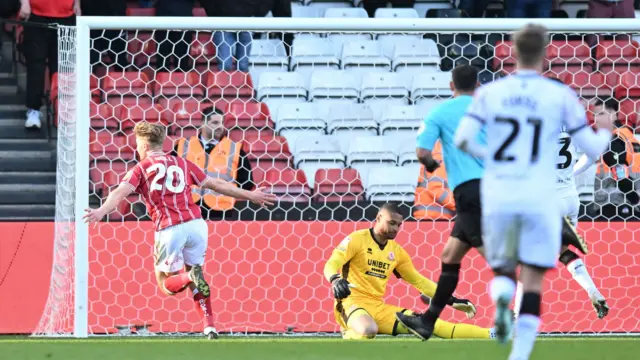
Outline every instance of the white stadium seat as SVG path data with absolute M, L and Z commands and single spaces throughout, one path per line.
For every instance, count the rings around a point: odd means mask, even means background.
M 374 17 L 377 18 L 419 18 L 419 14 L 415 9 L 411 8 L 377 8 Z
M 344 43 L 341 53 L 341 69 L 352 71 L 365 72 L 370 72 L 374 71 L 379 72 L 389 72 L 391 68 L 391 61 L 383 55 L 381 44 L 374 40 L 365 40 L 363 41 L 353 41 Z
M 383 135 L 390 135 L 398 133 L 415 133 L 422 123 L 424 117 L 418 113 L 419 109 L 415 106 L 406 105 L 402 106 L 390 106 L 384 111 L 380 119 L 380 133 Z
M 321 69 L 339 69 L 339 60 L 334 51 L 331 42 L 325 38 L 306 37 L 294 38 L 290 67 L 290 71 L 295 71 L 301 73 L 308 83 L 312 72 Z
M 377 73 L 363 74 L 360 92 L 360 99 L 364 101 L 371 99 L 400 98 L 409 98 L 409 92 L 406 80 L 404 76 L 396 73 L 389 72 L 387 73 Z
M 310 134 L 314 133 L 318 135 L 325 133 L 326 123 L 328 116 L 328 107 L 320 106 L 314 103 L 296 103 L 298 104 L 281 105 L 275 115 L 275 123 L 277 133 L 286 137 L 293 132 L 298 133 L 303 132 L 306 134 Z
M 293 18 L 315 18 L 322 17 L 322 13 L 320 12 L 318 8 L 314 7 L 304 6 L 302 4 L 295 2 L 291 2 L 291 9 Z
M 414 5 L 414 9 L 418 12 L 419 18 L 425 18 L 426 14 L 429 9 L 446 9 L 451 8 L 451 0 L 441 0 L 431 1 L 419 0 Z M 502 4 L 499 5 L 502 6 Z
M 284 72 L 288 71 L 288 59 L 283 42 L 279 40 L 273 40 L 253 39 L 250 54 L 250 66 L 249 71 L 253 81 L 254 87 L 258 87 L 261 74 L 268 71 L 273 72 Z
M 317 12 L 319 17 L 323 17 L 327 9 L 336 8 L 350 8 L 354 6 L 351 2 L 343 1 L 334 1 L 334 2 L 323 0 L 315 1 L 311 0 L 306 0 L 303 2 L 307 3 L 307 7 L 313 9 Z
M 350 166 L 358 162 L 378 162 L 396 164 L 397 160 L 396 151 L 396 146 L 392 143 L 388 141 L 390 139 L 380 136 L 358 136 L 353 139 L 349 146 L 347 157 L 347 162 Z
M 439 67 L 441 59 L 436 43 L 430 39 L 413 39 L 410 38 L 402 40 L 398 39 L 395 43 L 390 57 L 392 60 L 392 70 L 398 72 L 413 71 L 422 69 L 426 71 L 433 71 Z
M 303 162 L 314 162 L 331 163 L 340 162 L 344 163 L 344 155 L 341 151 L 338 143 L 334 137 L 327 135 L 319 135 L 321 136 L 300 137 L 295 139 L 294 152 L 294 158 L 295 166 L 299 166 Z
M 291 97 L 291 98 L 274 97 L 272 98 L 265 98 L 262 102 L 267 104 L 268 108 L 269 108 L 271 113 L 277 113 L 280 107 L 298 103 L 307 103 L 306 99 L 303 97 L 295 98 Z
M 418 109 L 416 110 L 418 114 L 424 118 L 428 113 L 448 99 L 430 98 L 420 98 L 414 100 L 414 104 Z
M 392 201 L 413 202 L 415 194 L 415 188 L 417 181 L 417 174 L 412 174 L 412 169 L 407 167 L 384 166 L 369 168 L 365 180 L 365 190 L 368 200 L 373 201 Z
M 318 99 L 357 100 L 359 96 L 359 85 L 357 76 L 349 72 L 340 70 L 317 70 L 312 73 L 309 88 L 309 101 L 315 101 Z
M 368 18 L 367 12 L 362 8 L 349 8 L 345 7 L 343 8 L 328 8 L 325 10 L 324 17 L 327 18 Z
M 336 104 L 330 108 L 329 115 L 327 121 L 327 134 L 335 134 L 344 133 L 355 136 L 361 135 L 377 135 L 378 131 L 378 125 L 374 119 L 372 110 L 364 104 Z
M 414 101 L 421 97 L 451 97 L 453 94 L 450 88 L 451 76 L 451 72 L 439 72 L 437 73 L 432 73 L 420 74 L 413 77 L 411 89 L 411 96 Z
M 416 34 L 381 34 L 376 37 L 376 40 L 380 42 L 382 46 L 384 55 L 392 60 L 393 52 L 396 42 L 421 41 L 423 36 Z
M 406 105 L 410 102 L 408 98 L 385 98 L 381 99 L 375 98 L 371 98 L 364 101 L 364 104 L 372 110 L 374 115 L 374 119 L 379 123 L 383 113 L 388 107 L 395 106 L 399 106 Z
M 401 166 L 408 166 L 414 164 L 418 164 L 419 167 L 419 162 L 416 156 L 416 149 L 415 136 L 411 138 L 411 141 L 406 141 L 398 143 L 398 164 Z
M 343 48 L 343 44 L 356 41 L 361 41 L 372 40 L 372 36 L 369 34 L 360 34 L 338 33 L 332 33 L 327 35 L 327 39 L 331 42 L 334 52 L 336 56 L 340 56 Z
M 266 72 L 261 74 L 259 81 L 259 85 L 257 88 L 257 98 L 259 102 L 267 98 L 302 98 L 306 99 L 307 93 L 305 86 L 304 79 L 301 75 L 295 72 Z

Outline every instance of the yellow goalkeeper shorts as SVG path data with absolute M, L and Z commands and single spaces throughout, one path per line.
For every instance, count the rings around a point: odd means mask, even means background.
M 358 298 L 351 296 L 346 299 L 336 302 L 334 309 L 334 313 L 336 320 L 344 331 L 349 329 L 348 323 L 350 318 L 362 314 L 367 314 L 373 318 L 378 327 L 378 334 L 392 335 L 396 336 L 399 323 L 396 318 L 396 312 L 413 313 L 412 311 L 401 307 L 386 304 L 382 301 L 377 301 L 366 298 Z

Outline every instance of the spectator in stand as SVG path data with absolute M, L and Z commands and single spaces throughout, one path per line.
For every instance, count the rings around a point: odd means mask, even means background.
M 265 12 L 263 16 L 267 15 L 270 10 L 274 18 L 275 17 L 292 17 L 291 0 L 272 0 L 270 1 L 264 1 L 265 8 Z M 294 37 L 293 33 L 288 32 L 279 34 L 280 37 L 283 42 L 288 56 L 290 56 L 291 52 L 291 48 L 293 41 Z M 268 5 L 268 8 L 265 6 Z
M 192 65 L 190 64 L 189 49 L 191 43 L 193 39 L 193 33 L 190 31 L 169 31 L 155 30 L 155 40 L 158 45 L 156 60 L 156 66 L 158 71 L 170 71 L 175 70 L 185 72 L 192 70 Z M 156 16 L 188 17 L 193 16 L 193 9 L 195 5 L 195 0 L 156 0 Z
M 230 32 L 216 31 L 213 35 L 213 42 L 216 48 L 216 52 L 219 71 L 233 71 L 233 56 L 237 61 L 237 70 L 244 72 L 249 72 L 249 56 L 252 39 L 252 34 L 246 31 Z M 269 10 L 265 0 L 204 0 L 200 2 L 203 6 L 208 16 L 219 17 L 263 17 L 267 14 Z M 232 54 L 233 47 L 235 47 L 235 54 Z
M 550 18 L 553 7 L 553 0 L 506 0 L 505 5 L 508 18 Z
M 482 18 L 486 9 L 488 5 L 489 0 L 458 0 L 457 8 L 465 11 L 469 17 L 474 18 Z
M 48 26 L 53 24 L 68 25 L 75 25 L 75 15 L 80 15 L 80 0 L 21 0 L 21 7 L 19 13 L 19 17 L 32 23 L 24 26 L 23 50 L 25 56 L 27 72 L 26 106 L 27 110 L 25 128 L 41 128 L 41 109 L 45 88 L 45 77 L 47 65 L 49 70 L 49 76 L 58 71 L 58 41 L 57 30 Z
M 590 0 L 588 5 L 587 16 L 589 18 L 635 18 L 634 1 L 632 0 Z
M 98 64 L 105 66 L 115 65 L 109 70 L 123 71 L 129 64 L 127 57 L 126 50 L 127 43 L 126 38 L 126 32 L 118 30 L 91 30 L 91 36 L 92 42 L 90 58 L 93 71 L 99 68 Z M 127 4 L 126 0 L 81 0 L 82 13 L 86 16 L 125 16 L 126 12 Z M 103 58 L 104 53 L 109 57 L 107 59 Z
M 373 18 L 377 9 L 386 7 L 388 3 L 391 3 L 393 8 L 413 8 L 415 0 L 363 0 L 363 7 L 367 12 L 369 17 Z
M 223 113 L 214 107 L 209 107 L 202 110 L 204 122 L 197 135 L 181 139 L 176 143 L 174 155 L 179 156 L 191 161 L 205 170 L 209 176 L 232 182 L 241 188 L 247 190 L 253 189 L 254 185 L 251 174 L 251 166 L 247 158 L 247 154 L 242 150 L 242 142 L 234 142 L 229 138 L 223 122 Z M 210 191 L 197 188 L 193 193 L 194 201 L 201 205 L 202 214 L 205 219 L 214 219 L 226 218 L 230 215 L 235 203 L 235 199 L 217 194 Z

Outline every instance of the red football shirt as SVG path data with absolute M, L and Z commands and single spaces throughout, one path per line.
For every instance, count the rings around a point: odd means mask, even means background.
M 150 153 L 147 158 L 140 162 L 126 174 L 122 182 L 131 187 L 133 191 L 142 195 L 146 204 L 149 213 L 155 225 L 156 231 L 175 225 L 181 224 L 192 220 L 201 218 L 201 212 L 199 206 L 193 202 L 191 191 L 192 185 L 201 186 L 205 183 L 208 177 L 204 171 L 191 162 L 182 158 L 160 153 Z
M 74 6 L 75 0 L 29 0 L 33 14 L 46 17 L 59 18 L 66 18 L 74 15 Z

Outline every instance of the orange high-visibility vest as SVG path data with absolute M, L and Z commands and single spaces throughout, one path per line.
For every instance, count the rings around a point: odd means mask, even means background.
M 177 154 L 181 157 L 192 162 L 205 171 L 207 175 L 213 178 L 218 178 L 229 182 L 238 187 L 235 181 L 236 177 L 240 158 L 240 150 L 243 144 L 231 141 L 228 137 L 223 138 L 214 148 L 209 155 L 207 154 L 198 137 L 193 135 L 193 137 L 180 139 L 178 143 Z M 222 195 L 209 189 L 205 189 L 194 186 L 192 190 L 193 201 L 197 203 L 201 198 L 207 206 L 213 210 L 223 211 L 233 209 L 235 202 L 235 198 Z
M 627 165 L 618 165 L 613 168 L 608 167 L 602 160 L 598 169 L 599 174 L 606 174 L 610 173 L 613 179 L 617 181 L 621 179 L 628 178 L 631 176 L 636 177 L 640 176 L 640 142 L 635 137 L 632 131 L 625 127 L 621 127 L 614 130 L 613 134 L 625 142 L 626 160 Z
M 434 172 L 429 174 L 426 170 L 423 164 L 421 167 L 418 182 L 415 193 L 415 198 L 413 216 L 417 219 L 431 219 L 435 220 L 442 219 L 452 219 L 455 215 L 455 204 L 452 192 L 450 190 L 446 181 L 446 171 L 444 165 L 443 164 Z M 432 152 L 434 158 L 438 161 L 442 161 L 440 142 L 437 142 Z

